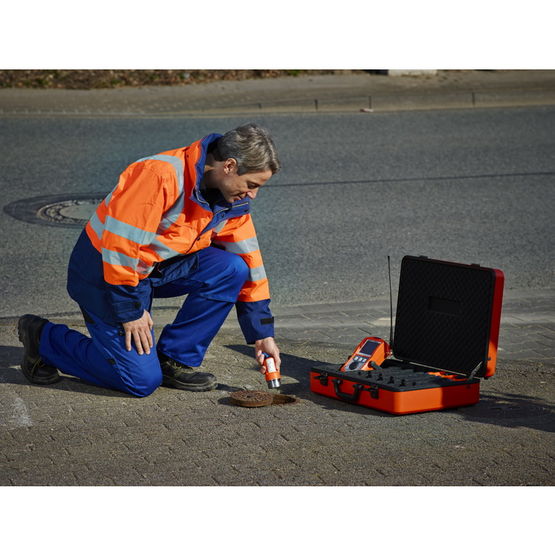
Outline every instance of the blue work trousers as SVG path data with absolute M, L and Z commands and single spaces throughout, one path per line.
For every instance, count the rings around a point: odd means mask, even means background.
M 125 349 L 125 337 L 122 326 L 108 324 L 88 310 L 85 319 L 90 338 L 66 326 L 47 322 L 41 334 L 39 352 L 44 360 L 64 373 L 78 377 L 94 385 L 123 391 L 141 397 L 151 394 L 163 381 L 158 354 L 162 354 L 191 367 L 200 366 L 209 345 L 237 300 L 238 295 L 249 274 L 248 267 L 240 256 L 212 247 L 198 251 L 198 267 L 186 276 L 157 286 L 153 279 L 152 298 L 165 298 L 188 294 L 173 323 L 164 327 L 155 348 L 148 354 L 139 355 L 133 343 L 131 351 Z

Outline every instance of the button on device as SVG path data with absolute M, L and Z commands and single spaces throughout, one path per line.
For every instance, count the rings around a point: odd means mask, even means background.
M 349 370 L 356 370 L 363 367 L 366 361 L 366 357 L 362 357 L 357 355 L 355 355 L 352 360 L 348 367 Z

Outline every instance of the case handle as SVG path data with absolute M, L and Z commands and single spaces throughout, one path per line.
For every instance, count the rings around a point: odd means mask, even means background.
M 334 379 L 333 381 L 335 394 L 342 400 L 349 402 L 357 402 L 358 398 L 363 387 L 361 384 L 354 384 L 353 388 L 354 390 L 352 394 L 348 394 L 339 390 L 339 386 L 343 380 L 339 379 Z

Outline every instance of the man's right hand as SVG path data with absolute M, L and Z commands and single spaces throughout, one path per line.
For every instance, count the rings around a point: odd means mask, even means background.
M 125 346 L 127 351 L 131 351 L 132 338 L 139 356 L 145 353 L 150 355 L 150 350 L 154 345 L 152 333 L 153 321 L 148 311 L 145 310 L 141 318 L 133 321 L 123 323 L 122 325 L 125 332 Z

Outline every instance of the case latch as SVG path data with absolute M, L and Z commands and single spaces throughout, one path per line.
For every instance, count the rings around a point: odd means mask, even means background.
M 328 386 L 328 375 L 326 374 L 320 374 L 313 377 L 315 378 L 315 379 L 320 381 L 320 384 L 325 387 Z
M 379 397 L 379 386 L 374 384 L 371 385 L 365 388 L 373 399 L 378 399 Z

